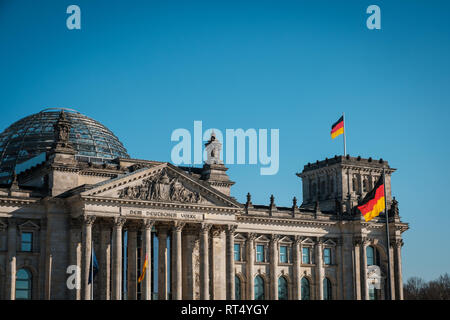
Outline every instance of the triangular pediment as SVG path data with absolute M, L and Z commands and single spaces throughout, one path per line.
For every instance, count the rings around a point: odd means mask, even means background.
M 281 243 L 285 243 L 292 244 L 293 242 L 291 238 L 287 236 L 282 237 L 279 241 Z
M 117 178 L 107 181 L 98 184 L 91 189 L 80 194 L 85 196 L 124 200 L 149 201 L 203 205 L 210 205 L 239 208 L 240 206 L 235 200 L 208 185 L 204 182 L 188 174 L 176 167 L 168 163 L 164 163 L 150 168 L 144 168 Z
M 19 230 L 39 230 L 39 226 L 31 221 L 26 221 L 18 226 L 19 228 Z
M 329 239 L 325 241 L 324 244 L 324 245 L 332 247 L 336 246 L 336 244 L 333 240 Z
M 309 238 L 305 238 L 301 243 L 305 245 L 314 245 L 314 241 Z
M 269 239 L 266 235 L 262 235 L 258 237 L 255 241 L 260 242 L 268 242 L 270 241 L 270 237 Z

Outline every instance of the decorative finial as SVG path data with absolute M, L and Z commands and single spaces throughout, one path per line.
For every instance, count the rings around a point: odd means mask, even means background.
M 270 205 L 271 207 L 274 206 L 274 198 L 273 193 L 270 197 Z
M 10 188 L 12 190 L 18 190 L 19 188 L 18 180 L 17 175 L 15 169 L 13 172 L 11 185 Z
M 293 207 L 296 208 L 297 206 L 297 199 L 294 195 L 293 200 Z

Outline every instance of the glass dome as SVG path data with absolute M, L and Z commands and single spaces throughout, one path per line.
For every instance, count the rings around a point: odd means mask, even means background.
M 71 128 L 69 138 L 70 142 L 78 155 L 105 159 L 122 158 L 130 158 L 126 150 L 123 145 L 118 139 L 110 130 L 100 123 L 74 110 L 58 108 L 50 108 L 26 117 L 14 123 L 0 134 L 0 179 L 10 175 L 18 164 L 22 163 L 42 153 L 50 150 L 54 142 L 54 130 L 53 126 L 56 122 L 63 109 L 69 122 L 70 120 Z

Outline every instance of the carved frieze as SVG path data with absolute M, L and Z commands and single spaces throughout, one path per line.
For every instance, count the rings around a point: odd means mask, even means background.
M 199 203 L 203 202 L 202 196 L 197 192 L 192 191 L 186 188 L 180 181 L 178 177 L 170 177 L 168 174 L 166 168 L 156 175 L 150 178 L 143 180 L 141 184 L 133 186 L 129 186 L 119 190 L 118 194 L 120 198 L 125 199 L 145 200 L 168 201 L 187 203 Z

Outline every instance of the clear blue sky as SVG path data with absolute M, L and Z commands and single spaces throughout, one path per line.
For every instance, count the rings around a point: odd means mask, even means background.
M 444 200 L 448 197 L 450 176 L 447 163 L 449 158 L 450 30 L 448 1 L 176 1 L 126 1 L 78 0 L 32 1 L 0 0 L 0 131 L 22 117 L 48 107 L 60 106 L 74 108 L 108 126 L 124 143 L 132 157 L 168 161 L 174 143 L 169 140 L 172 130 L 179 128 L 193 129 L 193 120 L 202 120 L 205 128 L 280 128 L 280 170 L 276 176 L 260 176 L 258 165 L 230 166 L 229 174 L 236 183 L 231 194 L 243 202 L 248 191 L 252 193 L 254 203 L 268 204 L 270 194 L 274 193 L 277 205 L 289 206 L 294 195 L 301 199 L 301 182 L 295 175 L 308 162 L 342 153 L 342 142 L 329 139 L 330 126 L 344 110 L 347 116 L 348 152 L 353 156 L 384 158 L 398 170 L 392 177 L 393 194 L 399 199 L 400 215 L 411 227 L 404 235 L 404 277 L 420 276 L 428 280 L 450 270 L 449 230 L 450 214 Z M 370 31 L 365 27 L 366 7 L 375 3 L 381 7 L 382 30 Z M 71 4 L 80 5 L 82 14 L 82 30 L 69 31 L 66 27 L 66 7 Z

